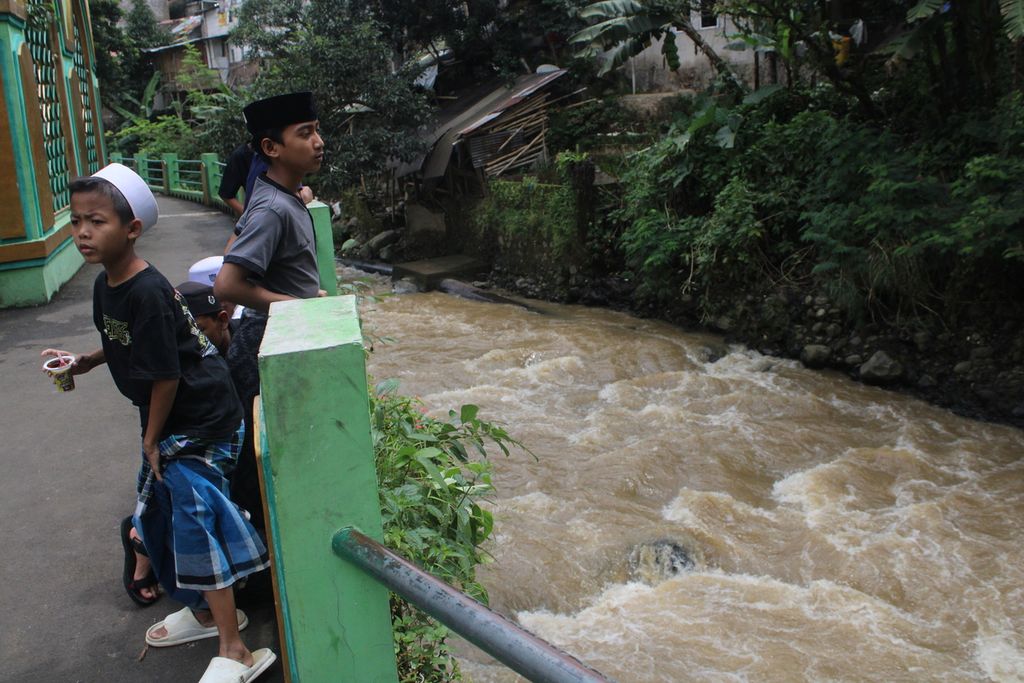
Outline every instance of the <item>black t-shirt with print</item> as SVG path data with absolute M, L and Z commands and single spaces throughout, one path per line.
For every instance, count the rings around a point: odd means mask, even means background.
M 94 284 L 94 322 L 101 335 L 106 361 L 117 388 L 139 408 L 143 433 L 147 425 L 153 380 L 179 379 L 177 394 L 160 438 L 173 434 L 216 439 L 227 437 L 235 431 L 242 419 L 241 405 L 232 383 L 226 362 L 196 325 L 184 299 L 156 269 L 150 266 L 119 286 L 108 287 L 105 271 L 99 274 Z

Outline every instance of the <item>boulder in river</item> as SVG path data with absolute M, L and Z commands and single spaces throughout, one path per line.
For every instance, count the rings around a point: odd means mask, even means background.
M 884 351 L 878 350 L 865 363 L 860 366 L 859 372 L 861 380 L 870 384 L 883 384 L 895 381 L 903 375 L 903 366 L 899 361 L 892 358 Z
M 635 580 L 654 585 L 684 572 L 694 570 L 696 564 L 690 552 L 681 544 L 673 540 L 663 539 L 636 545 L 630 554 L 629 561 L 630 575 Z
M 800 354 L 800 358 L 804 365 L 810 368 L 817 368 L 824 367 L 831 355 L 832 351 L 829 346 L 816 344 L 809 344 L 804 347 Z
M 392 291 L 397 294 L 415 293 L 421 291 L 416 282 L 409 278 L 402 278 L 404 279 L 397 280 L 392 283 Z

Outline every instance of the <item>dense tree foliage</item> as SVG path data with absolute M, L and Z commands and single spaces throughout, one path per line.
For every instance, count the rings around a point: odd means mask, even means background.
M 926 316 L 954 325 L 969 315 L 989 315 L 993 305 L 1013 306 L 1024 271 L 1024 111 L 1021 34 L 1014 22 L 1023 3 L 991 0 L 968 3 L 919 1 L 841 3 L 721 0 L 715 7 L 731 15 L 739 28 L 734 47 L 758 50 L 769 65 L 768 85 L 749 95 L 721 85 L 695 101 L 682 100 L 656 142 L 628 159 L 619 213 L 620 247 L 647 303 L 669 309 L 689 294 L 714 302 L 713 292 L 766 290 L 781 284 L 816 285 L 832 291 L 852 318 Z M 614 0 L 598 4 L 605 26 L 581 35 L 607 44 L 651 37 L 664 29 L 664 23 L 640 21 L 653 8 L 688 4 Z
M 426 96 L 413 85 L 418 72 L 414 64 L 394 65 L 392 50 L 387 43 L 381 23 L 368 10 L 340 0 L 313 0 L 307 2 L 272 0 L 251 0 L 244 5 L 238 27 L 232 37 L 260 56 L 261 68 L 255 91 L 262 95 L 301 90 L 313 90 L 317 100 L 328 154 L 318 187 L 335 194 L 342 188 L 358 182 L 361 174 L 379 172 L 392 158 L 408 159 L 423 149 L 414 131 L 425 121 L 428 113 Z
M 153 58 L 143 50 L 165 44 L 170 40 L 169 36 L 158 24 L 152 11 L 145 0 L 132 0 L 130 11 L 125 16 L 117 0 L 90 0 L 89 5 L 97 73 L 104 105 L 111 109 L 117 107 L 137 110 L 155 70 Z

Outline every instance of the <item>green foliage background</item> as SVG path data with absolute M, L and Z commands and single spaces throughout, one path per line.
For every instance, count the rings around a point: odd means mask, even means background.
M 549 273 L 561 271 L 575 243 L 576 227 L 575 203 L 572 192 L 566 185 L 543 183 L 533 176 L 519 181 L 507 181 L 495 180 L 490 183 L 488 196 L 479 202 L 472 211 L 471 220 L 478 240 L 483 244 L 499 243 L 501 247 L 501 260 L 511 270 L 521 272 L 541 270 Z
M 1024 43 L 1024 3 L 1015 0 L 950 3 L 921 0 L 847 2 L 827 8 L 822 3 L 773 0 L 720 0 L 715 10 L 729 15 L 736 28 L 731 49 L 756 50 L 762 61 L 761 88 L 753 92 L 720 70 L 720 81 L 700 97 L 678 101 L 650 144 L 637 141 L 621 168 L 621 193 L 607 207 L 622 230 L 617 241 L 626 277 L 638 283 L 636 296 L 642 306 L 671 316 L 683 302 L 697 300 L 701 317 L 712 318 L 726 299 L 792 286 L 831 292 L 851 321 L 928 317 L 948 327 L 967 322 L 993 324 L 992 311 L 1019 314 L 1019 284 L 1024 276 L 1024 168 L 1022 164 Z M 596 23 L 573 38 L 582 45 L 620 48 L 631 54 L 697 5 L 683 1 L 623 0 L 591 4 L 583 13 Z M 849 57 L 837 58 L 836 44 L 844 35 L 849 42 Z M 566 150 L 574 145 L 571 132 L 556 138 Z M 870 42 L 851 42 L 866 29 Z
M 1004 96 L 993 109 L 966 114 L 958 125 L 984 134 L 951 136 L 948 129 L 912 138 L 889 127 L 816 106 L 823 93 L 804 90 L 780 91 L 760 102 L 733 107 L 725 114 L 709 99 L 692 114 L 681 114 L 663 139 L 637 156 L 624 178 L 624 196 L 618 216 L 626 225 L 621 242 L 628 266 L 641 282 L 640 295 L 651 304 L 668 307 L 683 293 L 710 294 L 717 290 L 756 290 L 768 283 L 814 281 L 830 289 L 854 316 L 859 314 L 932 313 L 952 322 L 974 301 L 987 297 L 1024 274 L 1024 207 L 1021 135 L 1024 130 L 1024 99 L 1019 92 Z

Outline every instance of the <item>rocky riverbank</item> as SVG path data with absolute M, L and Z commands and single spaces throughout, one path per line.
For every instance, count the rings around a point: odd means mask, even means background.
M 1019 305 L 989 311 L 973 310 L 972 321 L 952 329 L 941 326 L 934 318 L 904 317 L 898 320 L 853 320 L 824 292 L 791 286 L 769 288 L 756 293 L 721 292 L 714 301 L 701 301 L 683 295 L 672 310 L 654 309 L 637 304 L 634 284 L 618 276 L 592 277 L 576 266 L 551 262 L 549 245 L 540 242 L 524 252 L 518 260 L 508 255 L 519 252 L 506 248 L 495 253 L 474 249 L 495 264 L 488 280 L 478 284 L 544 300 L 626 310 L 641 316 L 660 318 L 690 329 L 709 329 L 723 334 L 728 342 L 742 343 L 765 354 L 798 359 L 808 367 L 841 371 L 856 380 L 908 393 L 966 416 L 1024 427 L 1024 313 Z M 343 255 L 362 259 L 387 261 L 426 257 L 445 252 L 452 246 L 438 237 L 425 245 L 408 229 L 386 229 L 371 237 L 347 240 Z M 343 235 L 358 235 L 360 231 L 349 223 L 343 230 Z M 699 312 L 710 310 L 716 312 L 710 317 Z
M 685 327 L 709 329 L 724 334 L 727 341 L 741 343 L 766 354 L 798 359 L 809 367 L 840 371 L 859 381 L 909 393 L 969 417 L 1024 427 L 1024 335 L 1020 319 L 1014 316 L 996 325 L 967 326 L 956 330 L 942 328 L 936 322 L 919 318 L 903 319 L 897 324 L 885 321 L 851 322 L 825 293 L 789 287 L 759 293 L 723 297 L 706 307 L 719 312 L 712 319 L 698 319 L 696 300 L 681 300 L 677 309 L 667 312 L 636 307 L 632 283 L 615 277 L 592 279 L 573 273 L 550 281 L 494 270 L 489 284 L 533 298 L 627 310 L 640 315 L 661 318 Z

